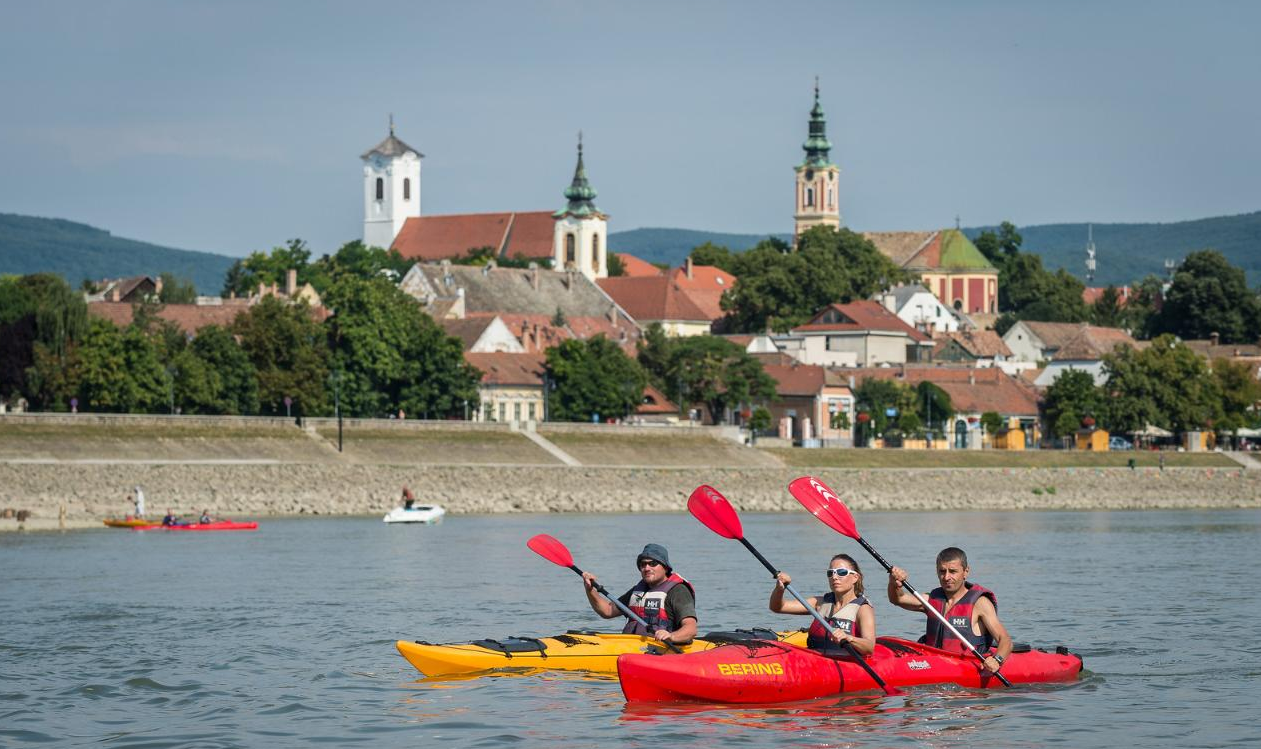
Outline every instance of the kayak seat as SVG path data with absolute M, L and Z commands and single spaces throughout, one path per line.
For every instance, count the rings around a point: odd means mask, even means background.
M 546 658 L 546 647 L 539 639 L 535 638 L 513 636 L 501 641 L 490 639 L 473 640 L 470 644 L 490 650 L 499 651 L 511 659 L 513 653 L 537 652 Z
M 1013 643 L 1012 649 L 1011 653 L 1024 653 L 1031 652 L 1033 649 L 1032 645 L 1028 643 Z
M 919 651 L 901 642 L 884 638 L 877 637 L 876 643 L 885 647 L 896 654 L 919 654 Z
M 594 630 L 586 629 L 571 629 L 566 631 L 568 635 L 575 635 L 598 636 L 602 634 L 614 634 L 612 633 L 602 633 Z
M 778 641 L 779 637 L 777 633 L 771 630 L 763 628 L 757 628 L 745 629 L 741 628 L 733 631 L 723 631 L 713 632 L 703 635 L 704 639 L 716 644 L 722 644 L 744 642 L 751 640 L 765 640 Z

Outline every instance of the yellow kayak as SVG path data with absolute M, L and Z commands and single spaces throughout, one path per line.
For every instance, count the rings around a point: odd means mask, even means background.
M 124 519 L 108 518 L 103 521 L 106 526 L 118 528 L 128 528 L 150 526 L 161 524 L 160 520 L 128 517 Z
M 396 646 L 402 656 L 420 672 L 430 677 L 490 670 L 500 668 L 532 668 L 552 670 L 574 670 L 613 674 L 617 672 L 617 657 L 625 653 L 660 653 L 665 649 L 661 643 L 649 637 L 616 633 L 599 633 L 584 631 L 572 631 L 555 637 L 535 638 L 512 637 L 501 640 L 480 640 L 466 643 L 436 644 L 421 642 L 397 641 Z M 685 652 L 695 652 L 733 641 L 749 639 L 772 639 L 804 646 L 806 635 L 804 631 L 779 632 L 763 629 L 711 633 L 679 648 Z

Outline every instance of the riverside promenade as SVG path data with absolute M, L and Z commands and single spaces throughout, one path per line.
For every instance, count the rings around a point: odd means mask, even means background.
M 1170 467 L 1127 467 L 1119 455 L 1108 465 L 1063 465 L 1066 453 L 1048 453 L 1045 459 L 1027 452 L 1009 466 L 953 468 L 829 467 L 829 450 L 765 451 L 740 445 L 713 429 L 546 424 L 529 437 L 506 425 L 453 422 L 346 421 L 341 452 L 337 451 L 337 426 L 332 420 L 310 420 L 301 429 L 287 419 L 100 416 L 11 416 L 0 417 L 0 509 L 27 510 L 26 530 L 99 526 L 103 518 L 127 513 L 127 495 L 136 484 L 144 487 L 149 514 L 160 517 L 168 507 L 185 516 L 209 507 L 211 514 L 244 517 L 383 514 L 396 505 L 404 484 L 421 500 L 442 503 L 450 513 L 683 512 L 687 495 L 699 484 L 715 485 L 742 511 L 794 511 L 799 507 L 786 491 L 788 481 L 803 474 L 819 475 L 855 510 L 1001 510 L 1227 508 L 1261 508 L 1261 471 L 1245 470 L 1224 455 L 1170 455 Z M 17 530 L 16 519 L 0 519 L 0 530 Z M 865 451 L 847 451 L 848 464 Z

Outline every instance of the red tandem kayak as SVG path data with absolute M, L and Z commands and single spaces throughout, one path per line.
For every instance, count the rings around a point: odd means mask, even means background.
M 136 527 L 135 530 L 157 530 L 180 531 L 231 531 L 254 530 L 258 527 L 257 522 L 240 522 L 228 520 L 223 520 L 204 524 L 197 523 L 182 525 L 164 526 L 160 524 Z
M 855 661 L 826 657 L 803 647 L 772 641 L 749 641 L 681 655 L 622 654 L 618 659 L 618 675 L 627 702 L 703 701 L 729 703 L 769 703 L 807 700 L 841 693 L 879 689 L 878 685 Z M 879 638 L 869 664 L 892 687 L 950 683 L 971 688 L 1001 686 L 1001 682 L 989 675 L 983 676 L 978 662 L 971 656 L 959 655 L 898 638 Z M 1074 681 L 1082 670 L 1082 658 L 1061 647 L 1052 652 L 1033 649 L 1013 653 L 1005 662 L 1001 673 L 1014 684 Z

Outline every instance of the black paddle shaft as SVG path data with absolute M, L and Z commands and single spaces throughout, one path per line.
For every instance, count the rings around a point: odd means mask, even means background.
M 892 572 L 892 565 L 861 536 L 857 536 L 855 540 L 867 550 L 888 572 Z M 900 584 L 918 598 L 922 597 L 907 579 Z M 992 672 L 1006 687 L 1012 687 L 1011 682 L 999 672 Z M 970 647 L 970 652 L 984 664 L 985 658 L 975 647 Z M 933 609 L 931 613 L 938 613 L 938 617 L 947 627 L 951 626 L 940 613 Z M 971 646 L 967 641 L 962 641 Z
M 605 587 L 593 580 L 592 586 L 595 590 L 615 605 L 623 614 L 637 623 L 645 629 L 649 637 L 652 637 L 651 627 L 646 622 L 627 607 L 619 600 L 610 595 Z M 676 653 L 681 653 L 683 652 L 674 642 L 664 642 L 662 643 Z M 580 576 L 583 576 L 583 571 L 575 565 L 568 566 Z
M 887 694 L 895 693 L 858 652 L 849 641 L 841 643 L 855 660 Z M 763 555 L 742 536 L 738 540 L 757 558 L 776 579 L 780 573 Z M 830 631 L 830 627 L 817 611 L 811 608 L 807 602 L 790 586 L 785 586 L 786 590 L 804 607 Z

